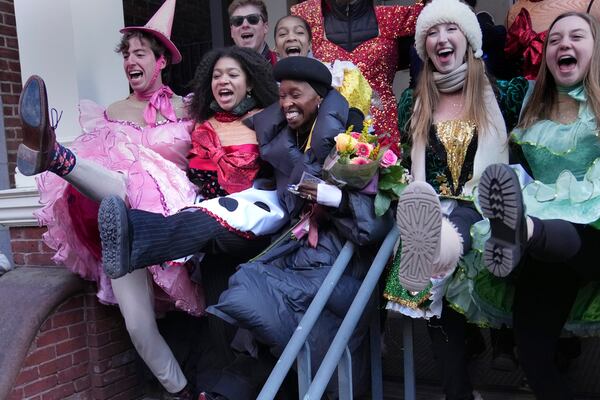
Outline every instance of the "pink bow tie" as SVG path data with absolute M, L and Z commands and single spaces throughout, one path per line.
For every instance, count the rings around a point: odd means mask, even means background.
M 170 100 L 173 95 L 172 91 L 168 86 L 163 85 L 151 96 L 144 111 L 144 120 L 148 125 L 155 124 L 158 112 L 168 120 L 173 122 L 177 121 L 177 117 Z

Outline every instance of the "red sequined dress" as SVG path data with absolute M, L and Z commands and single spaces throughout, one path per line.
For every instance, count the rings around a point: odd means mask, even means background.
M 303 17 L 311 27 L 313 37 L 312 48 L 315 58 L 325 62 L 332 62 L 336 60 L 344 60 L 351 61 L 357 65 L 373 89 L 378 93 L 381 100 L 381 107 L 373 106 L 371 110 L 376 131 L 380 134 L 388 135 L 384 143 L 399 143 L 399 136 L 396 99 L 392 90 L 392 85 L 399 63 L 399 45 L 398 40 L 402 37 L 414 35 L 416 20 L 422 8 L 419 3 L 412 6 L 375 6 L 375 12 L 379 29 L 379 35 L 362 43 L 350 52 L 326 39 L 322 9 L 322 0 L 308 0 L 291 8 L 291 13 Z

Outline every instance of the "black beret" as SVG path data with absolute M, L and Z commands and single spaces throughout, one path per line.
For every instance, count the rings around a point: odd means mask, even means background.
M 275 64 L 273 71 L 275 79 L 279 82 L 286 80 L 305 81 L 323 98 L 331 88 L 332 76 L 328 68 L 321 62 L 313 58 L 300 56 L 293 56 L 282 59 Z

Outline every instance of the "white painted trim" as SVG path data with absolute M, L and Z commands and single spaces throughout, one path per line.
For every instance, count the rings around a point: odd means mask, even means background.
M 38 226 L 38 222 L 33 213 L 41 208 L 37 187 L 27 187 L 14 189 L 0 190 L 0 224 L 6 226 L 11 227 Z

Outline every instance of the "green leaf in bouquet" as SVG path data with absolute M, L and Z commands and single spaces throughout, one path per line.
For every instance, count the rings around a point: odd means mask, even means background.
M 386 169 L 381 169 L 380 172 L 379 188 L 386 190 L 391 189 L 395 186 L 403 183 L 404 172 L 404 168 L 397 166 L 392 166 Z
M 389 209 L 392 199 L 385 191 L 378 190 L 374 201 L 375 213 L 377 217 L 384 215 L 387 210 Z
M 401 194 L 404 190 L 408 184 L 404 183 L 400 183 L 392 187 L 392 190 L 395 195 L 399 198 Z
M 397 184 L 396 180 L 391 179 L 389 175 L 383 177 L 380 175 L 378 187 L 381 190 L 392 190 L 393 186 Z
M 339 159 L 336 161 L 343 165 L 349 164 L 350 159 L 349 155 L 340 155 Z

